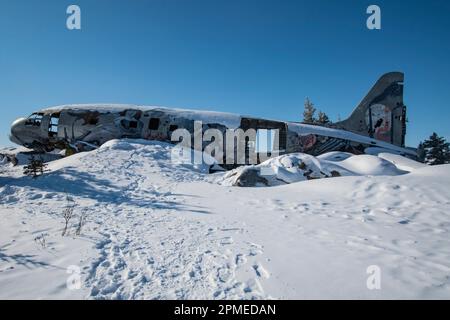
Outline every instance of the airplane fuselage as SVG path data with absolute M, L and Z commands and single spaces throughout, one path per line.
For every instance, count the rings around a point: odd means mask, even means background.
M 26 119 L 20 119 L 13 123 L 11 131 L 11 140 L 29 148 L 46 151 L 71 148 L 80 151 L 93 149 L 112 139 L 130 138 L 174 142 L 172 135 L 178 129 L 187 130 L 194 140 L 198 134 L 202 136 L 202 144 L 190 143 L 193 148 L 204 150 L 211 140 L 204 140 L 203 136 L 207 130 L 214 129 L 227 137 L 227 130 L 244 132 L 242 137 L 246 153 L 254 152 L 258 163 L 263 160 L 262 153 L 274 155 L 297 152 L 301 152 L 316 155 L 330 151 L 346 151 L 354 153 L 363 153 L 366 147 L 378 147 L 414 157 L 413 151 L 365 136 L 343 130 L 326 127 L 242 116 L 228 113 L 186 110 L 128 105 L 68 105 L 40 110 Z M 224 146 L 224 158 L 230 156 Z M 261 148 L 261 139 L 264 139 L 264 147 Z M 256 134 L 245 134 L 252 131 Z M 249 155 L 244 162 L 248 163 Z
M 287 153 L 300 152 L 316 155 L 331 151 L 346 151 L 354 153 L 364 153 L 367 147 L 377 147 L 413 158 L 417 156 L 415 151 L 404 147 L 406 128 L 406 107 L 403 103 L 404 74 L 400 72 L 389 72 L 380 78 L 347 119 L 327 126 L 310 125 L 301 123 L 272 120 L 219 112 L 187 110 L 129 105 L 67 105 L 44 109 L 34 113 L 30 117 L 16 120 L 11 127 L 11 141 L 36 150 L 70 149 L 76 151 L 93 149 L 112 139 L 137 138 L 177 143 L 182 135 L 184 144 L 202 152 L 213 145 L 217 158 L 233 159 L 237 157 L 234 153 L 240 153 L 238 164 L 258 163 L 270 156 Z

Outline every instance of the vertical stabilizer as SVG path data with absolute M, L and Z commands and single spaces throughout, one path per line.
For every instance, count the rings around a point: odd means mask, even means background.
M 392 72 L 383 75 L 376 83 L 369 92 L 352 113 L 349 118 L 340 122 L 336 123 L 336 127 L 363 135 L 369 136 L 375 139 L 391 143 L 398 146 L 404 147 L 405 143 L 406 127 L 406 108 L 403 102 L 403 88 L 404 74 L 400 72 Z

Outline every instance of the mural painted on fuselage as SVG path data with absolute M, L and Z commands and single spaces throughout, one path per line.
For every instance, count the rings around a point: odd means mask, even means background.
M 374 104 L 367 109 L 365 119 L 367 125 L 370 129 L 372 134 L 375 139 L 383 141 L 390 142 L 391 138 L 391 120 L 392 114 L 390 109 L 386 106 L 382 104 Z
M 350 149 L 355 150 L 359 148 L 359 144 L 352 144 L 348 141 L 343 139 L 336 138 L 323 135 L 311 134 L 307 134 L 301 135 L 295 132 L 290 131 L 288 134 L 287 153 L 299 152 L 306 153 L 313 155 L 319 155 L 326 152 L 331 151 L 348 151 L 350 147 Z

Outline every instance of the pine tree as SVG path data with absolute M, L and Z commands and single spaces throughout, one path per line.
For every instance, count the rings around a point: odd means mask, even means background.
M 316 121 L 315 116 L 316 108 L 315 108 L 313 103 L 308 99 L 310 98 L 306 98 L 304 105 L 303 120 L 303 122 L 308 124 L 312 124 Z
M 320 111 L 319 110 L 317 121 L 315 121 L 319 124 L 326 125 L 326 124 L 330 124 L 331 122 L 329 118 L 324 112 Z
M 23 170 L 24 175 L 27 175 L 36 178 L 44 173 L 46 171 L 46 165 L 41 157 L 38 158 L 40 159 L 36 159 L 33 154 L 29 160 L 29 164 L 25 166 L 24 167 L 24 172 Z
M 450 143 L 446 142 L 445 138 L 439 136 L 434 132 L 429 139 L 425 140 L 422 145 L 425 153 L 425 163 L 432 165 L 436 165 L 450 163 Z
M 423 163 L 425 162 L 426 152 L 424 147 L 423 142 L 420 142 L 417 149 L 417 156 L 419 161 Z

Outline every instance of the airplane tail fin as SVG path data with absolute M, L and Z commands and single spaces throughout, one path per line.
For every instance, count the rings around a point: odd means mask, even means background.
M 404 147 L 405 143 L 406 125 L 406 108 L 403 103 L 403 88 L 404 74 L 399 72 L 392 72 L 383 75 L 376 83 L 369 92 L 346 120 L 336 123 L 336 127 L 387 142 L 399 146 Z

